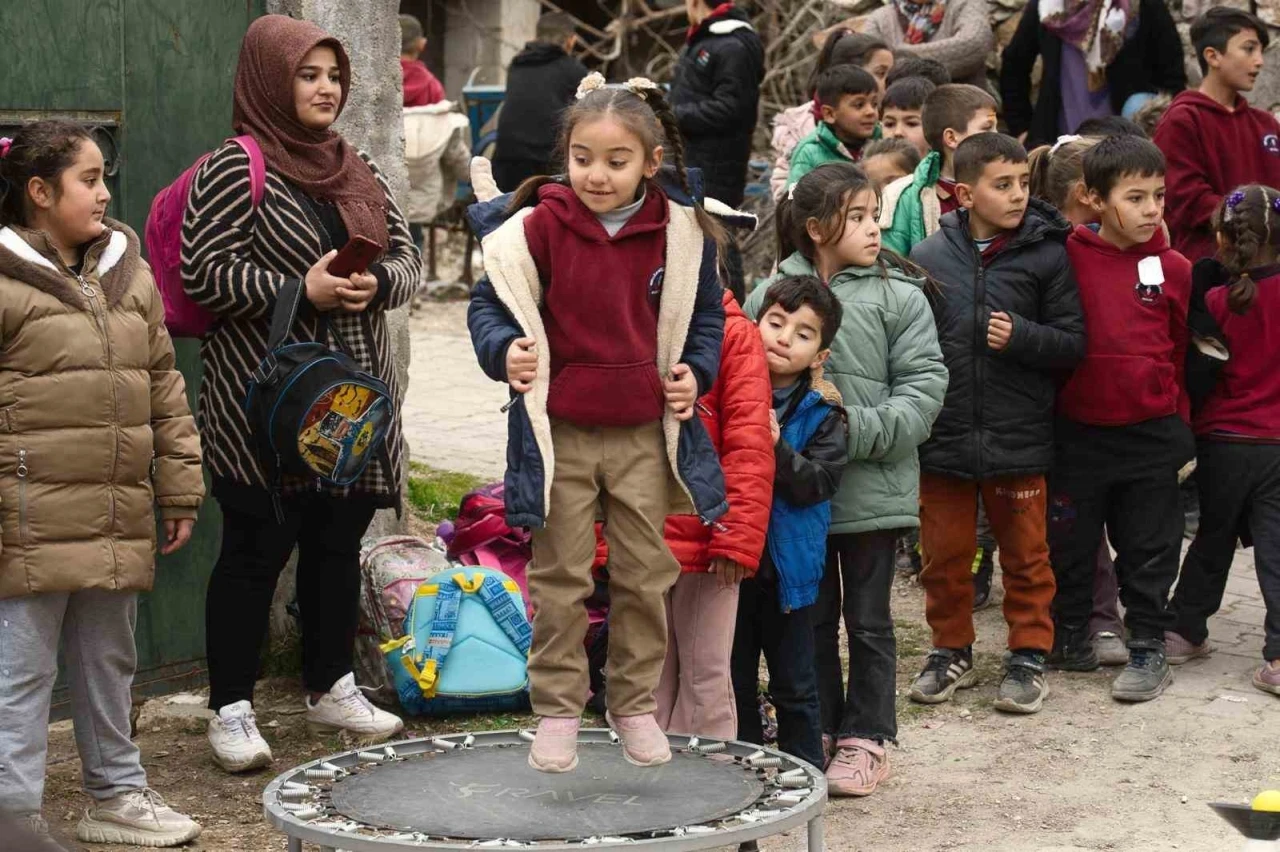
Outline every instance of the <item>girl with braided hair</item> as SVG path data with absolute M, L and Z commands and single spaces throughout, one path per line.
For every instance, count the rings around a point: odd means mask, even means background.
M 674 115 L 659 87 L 640 77 L 610 88 L 594 73 L 584 80 L 561 125 L 566 176 L 530 178 L 505 206 L 499 201 L 474 206 L 468 215 L 482 240 L 487 276 L 473 291 L 468 324 L 480 364 L 491 378 L 511 384 L 505 499 L 508 524 L 533 528 L 533 559 L 527 577 L 535 611 L 529 671 L 532 708 L 541 718 L 528 762 L 542 772 L 567 772 L 577 766 L 576 739 L 588 690 L 585 599 L 594 593 L 595 515 L 602 509 L 610 554 L 610 653 L 606 671 L 608 716 L 631 763 L 650 767 L 670 760 L 668 743 L 654 715 L 668 632 L 664 596 L 680 575 L 680 565 L 663 540 L 664 519 L 670 513 L 694 513 L 710 525 L 727 512 L 724 480 L 714 448 L 694 406 L 717 379 L 725 317 L 717 268 L 718 225 L 690 196 Z M 673 161 L 681 189 L 666 191 L 654 179 L 666 158 Z
M 1200 527 L 1186 555 L 1171 606 L 1176 621 L 1165 639 L 1170 663 L 1176 664 L 1210 653 L 1207 621 L 1220 607 L 1238 538 L 1254 547 L 1254 560 L 1266 607 L 1264 661 L 1252 679 L 1259 690 L 1280 696 L 1280 374 L 1275 369 L 1280 350 L 1280 190 L 1253 183 L 1227 195 L 1213 218 L 1225 282 L 1204 292 L 1204 307 L 1216 322 L 1229 355 L 1204 403 L 1197 410 L 1192 424 L 1197 438 L 1197 474 L 1201 511 Z

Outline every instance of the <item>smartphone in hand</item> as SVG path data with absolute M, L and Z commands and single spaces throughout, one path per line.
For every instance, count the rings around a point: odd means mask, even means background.
M 370 264 L 376 259 L 381 250 L 378 244 L 362 236 L 357 235 L 351 238 L 347 243 L 330 262 L 328 269 L 328 274 L 341 278 L 349 278 L 352 274 L 365 272 Z

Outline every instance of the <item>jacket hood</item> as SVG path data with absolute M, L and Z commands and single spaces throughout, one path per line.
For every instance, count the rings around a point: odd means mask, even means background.
M 735 210 L 712 199 L 704 199 L 704 184 L 702 172 L 697 168 L 688 168 L 686 172 L 689 191 L 685 191 L 680 185 L 673 167 L 661 168 L 653 181 L 670 200 L 682 206 L 691 206 L 695 203 L 706 203 L 708 211 L 730 225 L 754 230 L 757 221 L 754 215 Z M 513 214 L 508 209 L 513 193 L 504 193 L 484 202 L 478 202 L 469 206 L 465 212 L 468 223 L 478 239 L 482 239 L 502 225 Z M 557 176 L 557 180 L 567 189 L 567 179 L 563 176 Z
M 568 55 L 562 46 L 548 42 L 538 41 L 528 41 L 524 47 L 511 61 L 511 66 L 533 66 L 551 63 Z
M 722 299 L 726 320 L 733 318 L 741 318 L 750 320 L 742 310 L 733 294 L 730 290 L 725 288 Z
M 1173 250 L 1162 228 L 1158 227 L 1152 237 L 1144 243 L 1131 246 L 1123 249 L 1103 239 L 1095 228 L 1089 225 L 1080 225 L 1075 227 L 1071 233 L 1072 237 L 1102 253 L 1115 256 L 1132 256 L 1138 258 L 1165 253 Z
M 570 187 L 557 183 L 551 183 L 540 188 L 538 192 L 539 205 L 547 209 L 564 226 L 586 241 L 597 243 L 604 243 L 621 238 L 660 231 L 666 228 L 669 216 L 665 195 L 655 184 L 646 184 L 644 197 L 640 207 L 619 233 L 613 238 L 609 237 L 598 217 L 587 207 Z
M 1064 242 L 1072 227 L 1067 219 L 1049 203 L 1033 197 L 1029 199 L 1027 211 L 1018 230 L 1008 245 L 1009 249 L 1017 248 L 1040 240 L 1051 239 Z M 953 242 L 971 243 L 968 211 L 956 210 L 943 216 L 940 222 L 941 228 Z
M 1194 110 L 1206 110 L 1229 116 L 1242 115 L 1247 113 L 1248 102 L 1242 95 L 1238 95 L 1233 109 L 1229 109 L 1210 97 L 1196 90 L 1185 90 L 1174 97 L 1166 113 L 1182 108 Z
M 833 288 L 847 284 L 860 284 L 869 279 L 883 281 L 886 276 L 915 286 L 923 289 L 926 282 L 924 278 L 912 276 L 895 266 L 889 264 L 866 267 L 849 266 L 834 275 L 828 285 Z M 816 267 L 798 251 L 782 261 L 779 267 L 779 272 L 790 276 L 803 275 L 819 277 Z
M 754 33 L 749 16 L 742 10 L 731 4 L 725 4 L 728 8 L 722 10 L 720 6 L 690 34 L 689 40 L 691 44 L 708 35 L 727 35 L 742 31 Z
M 78 308 L 84 306 L 85 300 L 74 277 L 61 261 L 48 235 L 44 232 L 17 226 L 0 228 L 0 274 L 34 287 Z M 104 217 L 105 231 L 85 248 L 82 273 L 86 277 L 96 276 L 103 291 L 108 305 L 114 305 L 126 291 L 141 260 L 138 236 L 126 225 L 116 220 Z

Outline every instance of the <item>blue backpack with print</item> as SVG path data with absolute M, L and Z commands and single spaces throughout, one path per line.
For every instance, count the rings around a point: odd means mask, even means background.
M 518 712 L 529 708 L 527 661 L 533 633 L 517 583 L 498 571 L 482 567 L 458 566 L 434 575 L 418 588 L 404 622 L 403 637 L 381 645 L 402 707 L 411 714 L 439 716 L 458 713 Z

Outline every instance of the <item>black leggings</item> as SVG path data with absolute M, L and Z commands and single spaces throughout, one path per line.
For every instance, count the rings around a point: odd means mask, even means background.
M 223 513 L 222 548 L 209 581 L 206 605 L 206 642 L 211 692 L 209 707 L 214 710 L 242 700 L 251 701 L 278 577 L 294 548 L 298 546 L 297 591 L 301 619 L 303 684 L 308 691 L 327 692 L 338 679 L 352 671 L 360 585 L 359 559 L 360 541 L 376 511 L 372 497 L 335 498 L 324 494 L 309 494 L 284 501 L 285 522 L 280 525 L 270 513 L 247 511 L 236 501 L 218 500 Z

